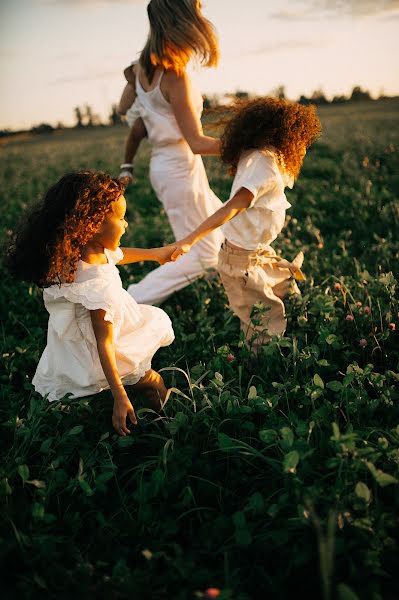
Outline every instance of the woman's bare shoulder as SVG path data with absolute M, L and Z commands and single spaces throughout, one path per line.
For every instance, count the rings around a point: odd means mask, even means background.
M 190 88 L 190 79 L 186 72 L 178 74 L 174 71 L 165 71 L 163 78 L 163 81 L 161 85 L 162 90 L 166 92 L 167 94 L 175 92 L 176 93 L 181 93 L 185 94 Z

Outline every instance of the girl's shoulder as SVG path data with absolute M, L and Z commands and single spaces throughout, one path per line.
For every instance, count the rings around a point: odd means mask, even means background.
M 264 172 L 265 179 L 269 179 L 273 178 L 282 183 L 284 187 L 292 188 L 294 184 L 294 177 L 286 170 L 283 158 L 278 153 L 277 149 L 271 145 L 258 149 L 254 149 L 245 151 L 240 158 L 237 169 L 237 173 L 248 169 L 253 172 L 258 171 L 259 173 Z
M 265 170 L 269 173 L 271 172 L 278 173 L 278 166 L 275 151 L 271 148 L 255 149 L 249 149 L 242 152 L 237 167 L 237 174 L 247 170 L 255 171 L 256 170 Z
M 138 61 L 134 61 L 136 62 L 133 62 L 124 69 L 123 72 L 125 78 L 127 82 L 133 85 L 135 82 L 136 75 L 138 67 Z

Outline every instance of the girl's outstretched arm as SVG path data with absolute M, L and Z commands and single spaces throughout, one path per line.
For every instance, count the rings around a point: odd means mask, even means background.
M 100 362 L 114 399 L 112 422 L 115 429 L 119 435 L 124 436 L 131 434 L 127 427 L 126 422 L 127 415 L 135 426 L 137 421 L 134 409 L 125 390 L 118 372 L 116 360 L 112 323 L 104 320 L 105 314 L 105 310 L 99 309 L 90 311 L 91 320 L 97 343 L 97 346 Z
M 144 248 L 121 248 L 125 257 L 117 264 L 129 264 L 142 261 L 155 261 L 162 265 L 167 262 L 174 261 L 179 257 L 172 258 L 177 246 L 175 243 L 163 247 L 146 249 Z
M 172 260 L 176 259 L 182 254 L 189 252 L 192 246 L 204 237 L 248 208 L 254 196 L 254 194 L 244 187 L 239 189 L 237 193 L 217 211 L 209 217 L 190 234 L 181 240 L 175 242 L 176 250 L 172 255 Z

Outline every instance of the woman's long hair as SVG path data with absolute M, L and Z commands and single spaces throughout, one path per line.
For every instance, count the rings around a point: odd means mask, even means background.
M 166 70 L 172 70 L 181 76 L 190 58 L 194 55 L 198 57 L 203 65 L 209 67 L 217 65 L 219 58 L 219 50 L 217 37 L 213 25 L 201 13 L 200 2 L 196 0 L 151 0 L 147 7 L 150 29 L 147 41 L 141 53 L 139 61 L 150 83 L 151 82 L 157 65 Z
M 83 247 L 88 243 L 101 226 L 112 204 L 124 192 L 121 184 L 106 174 L 88 171 L 65 174 L 60 180 L 47 191 L 43 200 L 33 207 L 23 218 L 13 237 L 6 254 L 6 268 L 17 279 L 33 282 L 40 286 L 72 282 Z
M 321 132 L 321 124 L 313 105 L 302 105 L 298 103 L 271 97 L 265 97 L 237 103 L 233 109 L 233 117 L 228 121 L 221 138 L 221 159 L 230 166 L 232 174 L 236 172 L 238 162 L 243 151 L 251 149 L 261 149 L 273 146 L 277 153 L 277 159 L 283 168 L 296 178 L 299 174 L 303 160 L 303 148 L 307 149 L 319 136 Z

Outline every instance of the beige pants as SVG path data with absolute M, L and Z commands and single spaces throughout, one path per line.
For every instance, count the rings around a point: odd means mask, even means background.
M 224 287 L 228 297 L 231 310 L 240 318 L 241 326 L 247 340 L 247 344 L 256 353 L 260 345 L 269 341 L 273 335 L 282 335 L 286 328 L 285 308 L 282 299 L 289 293 L 301 293 L 294 279 L 302 280 L 306 278 L 300 269 L 304 257 L 301 251 L 291 263 L 276 255 L 275 251 L 269 246 L 264 246 L 257 251 L 241 249 L 233 246 L 226 240 L 223 244 L 219 254 L 218 270 Z

